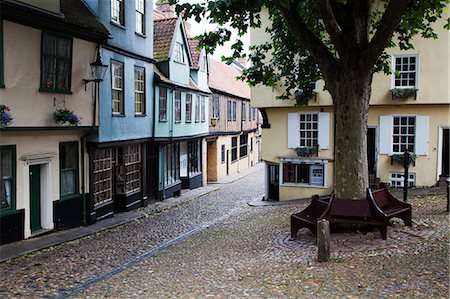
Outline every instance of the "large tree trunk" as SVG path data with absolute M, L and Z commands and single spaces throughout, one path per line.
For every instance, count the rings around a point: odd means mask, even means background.
M 335 81 L 329 87 L 333 98 L 335 111 L 335 146 L 334 189 L 337 198 L 358 199 L 362 199 L 366 197 L 366 191 L 369 186 L 368 175 L 367 148 L 367 124 L 369 104 L 371 93 L 371 86 L 373 74 L 371 70 L 365 69 L 354 65 L 347 69 L 344 67 L 338 68 L 335 75 Z

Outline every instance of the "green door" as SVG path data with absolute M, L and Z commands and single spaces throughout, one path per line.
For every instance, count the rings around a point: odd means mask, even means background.
M 40 165 L 31 165 L 30 168 L 30 207 L 31 233 L 35 232 L 41 229 L 40 208 Z

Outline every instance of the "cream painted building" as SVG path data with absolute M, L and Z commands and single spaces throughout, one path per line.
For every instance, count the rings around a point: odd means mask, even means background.
M 97 45 L 107 39 L 108 33 L 82 2 L 65 0 L 33 1 L 2 1 L 0 23 L 0 71 L 0 104 L 9 108 L 8 113 L 14 120 L 2 126 L 0 131 L 1 173 L 0 199 L 1 243 L 6 243 L 37 235 L 55 229 L 64 229 L 81 225 L 82 220 L 84 194 L 89 191 L 87 156 L 83 138 L 88 133 L 96 130 L 94 97 L 93 84 L 85 84 L 82 79 L 92 79 L 90 65 L 95 59 Z M 74 116 L 62 115 L 62 123 L 56 123 L 53 113 L 58 110 L 62 112 L 72 111 Z
M 436 23 L 439 39 L 435 40 L 417 37 L 413 42 L 415 49 L 404 51 L 394 48 L 389 50 L 392 62 L 392 68 L 400 71 L 400 78 L 379 73 L 374 75 L 368 122 L 368 152 L 369 176 L 374 183 L 380 181 L 398 187 L 403 186 L 403 167 L 393 160 L 393 155 L 402 153 L 406 148 L 416 154 L 416 162 L 409 169 L 409 185 L 414 186 L 433 186 L 442 178 L 449 177 L 450 117 L 450 32 L 442 28 L 445 21 L 441 20 Z M 260 86 L 252 88 L 251 105 L 259 108 L 264 116 L 262 158 L 267 163 L 266 182 L 266 198 L 285 200 L 300 198 L 307 198 L 314 194 L 326 195 L 333 191 L 334 132 L 333 107 L 329 93 L 323 90 L 323 82 L 317 82 L 317 97 L 311 99 L 307 108 L 293 108 L 295 101 L 280 101 L 275 98 L 282 93 L 281 87 L 271 88 Z M 299 157 L 296 152 L 296 148 L 314 145 L 318 145 L 317 157 Z M 253 29 L 251 33 L 251 43 L 256 46 L 269 38 L 268 33 L 260 29 Z M 397 99 L 391 90 L 416 90 L 413 94 L 405 99 Z M 267 12 L 263 16 L 263 25 L 269 22 Z

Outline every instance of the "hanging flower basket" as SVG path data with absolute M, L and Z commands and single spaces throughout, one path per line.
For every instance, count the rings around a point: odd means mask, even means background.
M 406 100 L 411 97 L 414 96 L 415 101 L 416 100 L 417 94 L 418 89 L 410 88 L 393 88 L 395 89 L 391 89 L 392 95 L 392 99 L 395 100 Z
M 63 108 L 61 109 L 56 109 L 53 113 L 53 117 L 55 122 L 59 124 L 63 124 L 68 123 L 70 127 L 71 126 L 77 126 L 80 122 L 81 118 L 75 114 L 74 113 L 74 112 L 67 109 L 68 108 Z
M 9 114 L 10 108 L 2 104 L 0 104 L 0 128 L 2 129 L 4 128 L 11 123 L 13 119 L 10 113 Z

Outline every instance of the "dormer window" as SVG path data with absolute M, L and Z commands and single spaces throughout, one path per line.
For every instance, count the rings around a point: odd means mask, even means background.
M 175 45 L 174 60 L 177 62 L 185 64 L 183 49 L 183 44 L 178 42 L 176 42 Z
M 205 55 L 201 55 L 200 57 L 199 66 L 200 71 L 206 72 L 206 61 L 207 63 L 206 57 Z

